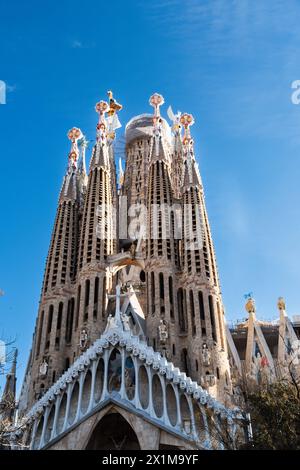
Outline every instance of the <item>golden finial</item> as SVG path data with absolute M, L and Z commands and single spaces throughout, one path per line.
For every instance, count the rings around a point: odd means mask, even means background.
M 180 118 L 180 122 L 184 128 L 184 132 L 183 141 L 184 144 L 188 144 L 192 139 L 190 133 L 190 125 L 191 127 L 194 123 L 194 119 L 192 115 L 187 113 L 183 113 Z
M 121 104 L 116 101 L 113 97 L 113 93 L 112 91 L 108 91 L 107 94 L 109 98 L 109 108 L 108 113 L 107 111 L 108 116 L 113 116 L 116 112 L 120 111 L 123 107 Z
M 74 142 L 80 138 L 82 137 L 82 133 L 80 129 L 75 127 L 71 128 L 68 133 L 68 138 L 73 142 Z
M 74 161 L 75 162 L 77 161 L 79 154 L 79 150 L 77 144 L 77 142 L 83 135 L 80 129 L 75 127 L 73 127 L 73 128 L 69 130 L 67 135 L 69 139 L 72 143 L 71 150 L 69 154 L 69 159 Z
M 245 308 L 248 313 L 248 314 L 253 313 L 255 313 L 256 309 L 255 306 L 255 302 L 252 296 L 252 293 L 249 293 L 244 296 L 247 300 L 246 305 L 245 303 Z
M 283 297 L 279 297 L 278 299 L 277 306 L 280 311 L 284 311 L 286 310 L 286 306 L 285 301 Z
M 102 122 L 104 122 L 105 113 L 106 113 L 109 107 L 107 102 L 102 100 L 97 103 L 96 102 L 95 109 L 96 111 L 99 115 L 99 123 Z
M 150 105 L 154 107 L 155 112 L 154 114 L 155 118 L 159 117 L 160 115 L 160 109 L 159 111 L 160 106 L 164 104 L 164 99 L 162 95 L 157 93 L 155 93 L 150 97 L 149 101 Z
M 194 124 L 194 119 L 192 115 L 187 113 L 183 113 L 180 118 L 180 121 L 184 128 L 187 129 L 192 125 Z

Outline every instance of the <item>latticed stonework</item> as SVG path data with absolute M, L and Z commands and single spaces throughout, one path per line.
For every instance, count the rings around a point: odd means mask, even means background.
M 179 406 L 181 395 L 189 383 L 189 394 L 206 397 L 204 405 L 211 399 L 227 418 L 233 419 L 226 407 L 232 405 L 232 388 L 225 331 L 224 314 L 213 245 L 204 199 L 203 186 L 194 153 L 190 128 L 194 118 L 188 114 L 171 115 L 173 121 L 172 128 L 160 114 L 162 95 L 154 94 L 150 100 L 155 115 L 145 114 L 133 118 L 126 126 L 126 167 L 120 170 L 120 181 L 117 185 L 114 152 L 115 131 L 119 126 L 117 113 L 121 108 L 110 93 L 110 102 L 101 101 L 95 106 L 99 116 L 88 176 L 85 170 L 85 150 L 87 143 L 80 130 L 74 127 L 68 134 L 72 144 L 67 171 L 63 182 L 46 266 L 39 311 L 32 349 L 20 398 L 20 416 L 24 416 L 38 399 L 37 410 L 62 377 L 71 377 L 72 363 L 81 364 L 84 356 L 97 342 L 115 328 L 116 315 L 120 316 L 118 335 L 125 330 L 127 340 L 141 342 L 140 359 L 144 361 L 146 352 L 156 354 L 167 366 L 160 369 L 161 378 L 157 379 L 150 366 L 154 359 L 144 369 L 130 356 L 135 372 L 131 397 L 123 392 L 130 381 L 124 365 L 127 356 L 120 348 L 115 351 L 119 359 L 106 352 L 107 361 L 103 362 L 103 387 L 101 410 L 110 400 L 134 414 L 134 407 L 149 420 L 158 420 L 158 426 L 169 428 L 185 441 L 199 440 L 190 398 L 186 397 L 190 430 L 184 429 L 184 415 Z M 57 427 L 51 437 L 57 441 L 60 430 L 64 432 L 100 407 L 100 398 L 92 398 L 98 379 L 97 365 L 93 361 L 86 386 L 86 372 L 52 408 L 47 401 L 47 413 L 43 419 L 49 423 L 49 415 Z M 31 446 L 42 448 L 51 439 L 46 425 L 41 424 L 35 411 Z M 172 392 L 168 383 L 174 379 L 180 386 L 173 390 L 175 410 L 171 410 L 166 397 Z M 211 441 L 206 423 L 201 439 L 203 447 L 211 447 Z M 138 394 L 147 383 L 152 393 L 144 398 Z M 161 405 L 155 402 L 157 387 L 162 389 Z M 120 360 L 119 376 L 109 383 Z M 39 445 L 33 443 L 40 432 Z M 148 400 L 148 406 L 142 406 L 143 399 Z M 114 389 L 114 380 L 119 383 L 119 388 Z M 85 413 L 80 409 L 84 399 Z M 156 406 L 160 406 L 162 411 L 156 412 Z M 72 424 L 68 414 L 73 413 Z M 120 347 L 124 346 L 119 335 Z

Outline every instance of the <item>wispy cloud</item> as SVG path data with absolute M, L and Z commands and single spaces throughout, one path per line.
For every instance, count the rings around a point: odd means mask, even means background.
M 300 43 L 300 3 L 295 0 L 290 0 L 288 6 L 286 0 L 261 0 L 257 2 L 250 0 L 185 0 L 184 4 L 179 0 L 155 0 L 147 4 L 149 18 L 156 32 L 174 42 L 174 46 L 184 57 L 185 65 L 184 69 L 185 79 L 191 90 L 199 83 L 199 72 L 206 95 L 211 93 L 210 100 L 212 109 L 220 124 L 231 133 L 243 136 L 247 133 L 258 137 L 287 138 L 292 143 L 298 145 L 300 141 L 300 106 L 291 105 L 290 97 L 291 93 L 290 86 L 293 80 L 300 79 L 299 65 Z
M 17 85 L 15 84 L 9 85 L 11 84 L 6 84 L 6 91 L 8 92 L 12 92 L 16 91 L 17 87 Z
M 84 41 L 77 39 L 75 39 L 71 41 L 71 48 L 76 49 L 89 49 L 95 47 L 95 43 L 93 42 L 87 43 L 89 42 L 82 42 Z
M 76 48 L 80 49 L 83 48 L 83 45 L 81 41 L 77 40 L 73 40 L 71 46 L 71 47 L 76 49 Z
M 255 3 L 251 0 L 185 0 L 183 8 L 182 0 L 153 0 L 147 7 L 150 20 L 155 20 L 153 27 L 168 26 L 162 29 L 165 35 L 174 37 L 178 42 L 178 46 L 193 42 L 207 51 L 207 47 L 211 47 L 215 53 L 242 53 L 241 40 L 251 45 L 258 35 L 278 34 L 289 33 L 291 39 L 300 37 L 300 32 L 298 26 L 300 10 L 300 4 L 295 0 L 290 0 L 288 8 L 285 0 L 273 0 L 271 4 L 269 0 L 261 0 Z

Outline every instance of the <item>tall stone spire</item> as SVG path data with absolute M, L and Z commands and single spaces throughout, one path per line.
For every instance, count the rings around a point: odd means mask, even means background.
M 182 141 L 184 171 L 183 190 L 196 186 L 202 189 L 202 183 L 197 163 L 195 159 L 194 150 L 194 143 L 193 139 L 191 135 L 190 126 L 194 125 L 194 119 L 192 115 L 187 113 L 183 113 L 180 118 L 180 121 L 184 128 L 184 135 Z
M 83 174 L 83 168 L 80 164 L 80 151 L 78 145 L 79 140 L 83 138 L 81 130 L 74 126 L 68 133 L 68 137 L 71 142 L 71 147 L 68 157 L 68 162 L 59 197 L 59 201 L 47 259 L 38 316 L 34 338 L 34 343 L 29 370 L 35 380 L 30 382 L 29 403 L 44 393 L 47 389 L 66 368 L 73 359 L 70 355 L 69 346 L 72 341 L 74 322 L 75 303 L 74 284 L 76 279 L 81 210 L 85 191 L 85 184 Z
M 181 116 L 181 112 L 178 111 L 176 115 L 173 112 L 173 111 L 170 105 L 167 112 L 169 117 L 173 124 L 172 125 L 173 143 L 171 147 L 171 152 L 172 165 L 171 172 L 172 184 L 175 198 L 179 199 L 181 195 L 181 191 L 183 183 L 184 173 L 184 155 L 182 139 L 181 133 L 182 129 L 182 124 L 180 121 Z
M 100 101 L 96 104 L 95 109 L 99 116 L 96 128 L 96 141 L 92 153 L 85 202 L 83 210 L 78 263 L 79 272 L 77 289 L 76 312 L 75 328 L 78 328 L 78 339 L 82 330 L 86 330 L 90 341 L 96 339 L 105 326 L 106 316 L 106 292 L 111 286 L 111 277 L 108 272 L 107 257 L 116 252 L 116 197 L 117 193 L 116 172 L 112 145 L 115 135 L 115 129 L 119 126 L 116 117 L 116 113 L 121 107 L 112 97 L 113 93 L 109 92 L 110 102 Z
M 52 289 L 65 285 L 71 282 L 75 279 L 76 271 L 78 225 L 78 220 L 81 198 L 84 188 L 80 181 L 80 173 L 78 167 L 79 152 L 78 145 L 78 140 L 83 137 L 80 129 L 74 127 L 68 133 L 68 137 L 71 141 L 71 149 L 69 153 L 66 173 L 64 177 L 59 199 L 59 203 L 46 266 L 43 293 L 44 295 Z
M 78 175 L 79 181 L 80 193 L 82 197 L 85 195 L 88 179 L 86 168 L 86 150 L 89 142 L 87 141 L 85 136 L 82 136 L 82 137 L 79 142 L 80 150 L 80 155 L 78 163 Z
M 154 107 L 153 126 L 153 134 L 150 149 L 150 160 L 147 207 L 148 215 L 146 272 L 147 274 L 148 304 L 147 331 L 154 348 L 160 349 L 163 354 L 170 358 L 175 355 L 169 338 L 174 335 L 176 330 L 175 321 L 175 301 L 174 297 L 175 287 L 175 274 L 178 263 L 178 246 L 174 236 L 175 228 L 175 213 L 173 205 L 173 194 L 170 175 L 170 153 L 168 148 L 170 144 L 167 140 L 166 129 L 167 123 L 161 118 L 159 108 L 164 102 L 163 97 L 156 93 L 150 97 L 150 104 Z M 170 335 L 167 340 L 160 338 L 158 333 L 161 322 L 169 329 Z
M 186 315 L 188 319 L 187 323 L 188 341 L 186 346 L 187 356 L 190 360 L 190 366 L 193 376 L 214 395 L 219 397 L 224 396 L 224 389 L 230 394 L 231 388 L 229 364 L 227 356 L 227 348 L 223 305 L 219 286 L 215 254 L 205 205 L 202 181 L 194 153 L 194 144 L 190 129 L 195 120 L 191 114 L 185 113 L 180 116 L 180 121 L 184 129 L 184 134 L 182 140 L 184 168 L 184 176 L 182 190 L 182 229 L 181 260 L 182 274 L 180 275 L 183 299 L 182 306 L 179 312 L 180 328 L 184 329 L 185 321 L 180 319 Z M 196 357 L 195 361 L 190 358 Z
M 164 132 L 163 121 L 160 114 L 160 108 L 164 103 L 164 99 L 162 95 L 156 93 L 151 96 L 149 101 L 150 105 L 154 107 L 153 124 L 153 135 L 151 144 L 150 159 L 150 163 L 154 163 L 156 161 L 163 161 L 167 164 L 171 163 L 170 162 L 170 156 L 167 151 L 166 146 L 166 141 L 164 137 Z
M 13 422 L 15 414 L 16 408 L 16 380 L 17 382 L 16 371 L 18 350 L 16 349 L 14 353 L 13 360 L 10 372 L 6 375 L 6 381 L 4 389 L 0 403 L 0 419 L 4 421 Z

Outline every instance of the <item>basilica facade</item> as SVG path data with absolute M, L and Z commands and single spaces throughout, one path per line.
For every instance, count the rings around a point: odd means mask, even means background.
M 286 372 L 285 364 L 289 358 L 297 364 L 298 333 L 287 317 L 283 298 L 279 303 L 280 317 L 277 334 L 278 348 L 271 351 L 262 328 L 255 316 L 255 305 L 251 296 L 247 301 L 247 322 L 235 330 L 226 325 L 215 254 L 205 202 L 202 180 L 195 156 L 192 132 L 193 116 L 187 113 L 174 113 L 170 107 L 167 112 L 171 125 L 161 114 L 164 97 L 156 93 L 149 98 L 154 112 L 133 117 L 126 125 L 124 150 L 125 166 L 121 161 L 116 165 L 120 105 L 109 91 L 108 100 L 97 103 L 98 122 L 88 170 L 85 161 L 88 143 L 80 128 L 74 127 L 67 133 L 71 144 L 66 172 L 61 189 L 46 265 L 32 347 L 18 405 L 18 421 L 24 423 L 21 437 L 23 445 L 32 449 L 211 449 L 234 448 L 247 437 L 247 424 L 237 396 L 239 380 L 248 376 L 255 380 L 272 380 Z

